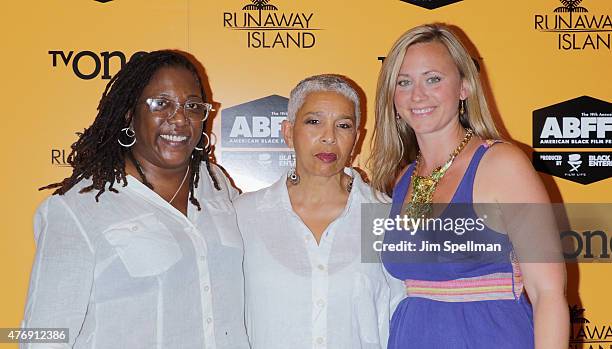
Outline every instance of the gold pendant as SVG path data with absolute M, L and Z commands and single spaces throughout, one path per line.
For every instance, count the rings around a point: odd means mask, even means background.
M 415 162 L 415 167 L 411 177 L 411 181 L 413 189 L 410 202 L 406 209 L 405 214 L 412 218 L 426 217 L 430 215 L 432 211 L 432 206 L 433 196 L 438 184 L 452 164 L 457 155 L 462 151 L 472 137 L 473 133 L 472 129 L 467 129 L 466 133 L 463 139 L 453 152 L 450 154 L 449 159 L 444 165 L 435 169 L 430 176 L 418 176 L 419 166 L 419 160 L 422 154 L 418 153 Z

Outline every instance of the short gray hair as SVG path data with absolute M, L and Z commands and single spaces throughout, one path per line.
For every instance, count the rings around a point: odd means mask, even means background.
M 309 77 L 299 82 L 291 92 L 288 103 L 287 120 L 294 124 L 297 112 L 303 105 L 308 94 L 312 92 L 335 92 L 344 96 L 354 104 L 355 110 L 355 119 L 356 127 L 358 127 L 360 122 L 360 101 L 358 93 L 348 80 L 340 75 L 328 74 L 322 74 Z

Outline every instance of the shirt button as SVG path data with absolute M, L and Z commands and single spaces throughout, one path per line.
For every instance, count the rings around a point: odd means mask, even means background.
M 319 299 L 316 304 L 320 307 L 323 307 L 325 305 L 325 301 L 323 299 Z
M 135 231 L 134 232 L 139 230 L 139 229 L 138 225 L 132 225 L 131 230 L 131 231 Z
M 207 284 L 206 286 L 203 287 L 205 288 L 203 288 L 205 292 L 207 292 L 211 289 L 210 288 Z
M 208 324 L 212 323 L 213 320 L 212 317 L 208 317 L 206 320 L 206 321 Z
M 319 337 L 316 339 L 316 343 L 318 344 L 322 344 L 324 343 L 324 339 L 323 337 Z
M 325 270 L 325 266 L 321 264 L 320 263 L 317 267 L 318 269 L 322 271 Z

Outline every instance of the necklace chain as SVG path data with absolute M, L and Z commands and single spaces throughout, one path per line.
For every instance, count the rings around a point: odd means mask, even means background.
M 190 168 L 189 164 L 186 171 L 186 172 L 181 182 L 181 183 L 175 193 L 169 201 L 169 204 L 171 204 L 178 194 L 185 182 L 188 176 Z
M 457 156 L 465 147 L 472 137 L 473 133 L 472 129 L 467 129 L 465 136 L 449 157 L 449 158 L 442 166 L 435 168 L 429 176 L 422 176 L 418 175 L 421 156 L 420 150 L 415 161 L 415 167 L 411 177 L 411 181 L 413 189 L 410 201 L 406 210 L 406 214 L 410 217 L 416 218 L 429 216 L 432 210 L 433 195 L 440 181 L 450 167 Z
M 134 156 L 130 154 L 132 159 L 139 173 L 143 180 L 144 184 L 146 184 L 149 188 L 153 190 L 153 188 L 146 180 L 144 176 L 144 173 L 140 164 Z M 178 188 L 172 197 L 167 203 L 171 204 L 178 194 L 185 182 L 188 176 L 190 168 L 190 167 L 189 163 L 188 166 L 184 176 Z

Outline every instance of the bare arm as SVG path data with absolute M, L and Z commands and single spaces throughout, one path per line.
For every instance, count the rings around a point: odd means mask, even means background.
M 533 257 L 526 261 L 518 261 L 523 275 L 524 285 L 533 307 L 534 313 L 535 349 L 567 348 L 569 337 L 569 319 L 568 308 L 565 294 L 566 278 L 565 265 L 562 260 L 540 259 Z M 485 192 L 486 201 L 500 203 L 524 203 L 542 204 L 531 206 L 544 208 L 550 201 L 543 184 L 526 156 L 515 146 L 507 144 L 499 144 L 492 147 L 482 161 L 477 177 L 478 189 Z M 520 243 L 514 239 L 523 238 L 510 234 L 510 238 L 514 244 Z M 544 237 L 541 241 L 555 237 Z M 537 228 L 534 232 L 542 233 Z M 539 239 L 541 237 L 530 237 Z

